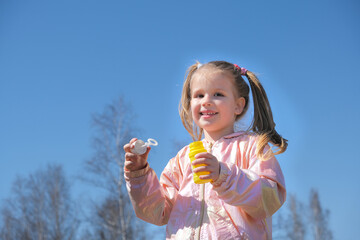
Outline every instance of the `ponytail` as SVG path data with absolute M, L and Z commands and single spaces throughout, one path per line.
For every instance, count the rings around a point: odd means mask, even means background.
M 288 145 L 287 140 L 283 138 L 279 135 L 275 129 L 275 125 L 272 113 L 266 92 L 257 77 L 252 72 L 248 71 L 244 74 L 248 79 L 253 97 L 254 107 L 254 116 L 253 121 L 250 127 L 250 131 L 251 130 L 259 135 L 259 139 L 257 143 L 257 147 L 256 154 L 260 159 L 266 160 L 270 158 L 274 155 L 280 154 L 286 151 Z M 278 150 L 274 152 L 270 149 L 264 153 L 265 146 L 270 142 L 276 146 Z

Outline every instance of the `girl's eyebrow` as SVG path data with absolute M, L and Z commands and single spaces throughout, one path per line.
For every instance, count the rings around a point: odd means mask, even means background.
M 222 88 L 218 88 L 214 89 L 214 92 L 226 92 L 226 90 Z
M 214 92 L 221 91 L 222 92 L 226 92 L 226 90 L 222 88 L 216 88 L 211 90 Z M 202 88 L 198 88 L 198 89 L 191 90 L 191 93 L 195 93 L 204 91 Z
M 190 91 L 192 92 L 190 93 L 193 93 L 198 92 L 203 90 L 201 89 L 195 89 Z

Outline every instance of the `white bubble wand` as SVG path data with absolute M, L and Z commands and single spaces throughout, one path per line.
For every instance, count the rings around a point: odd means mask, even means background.
M 135 154 L 142 155 L 147 151 L 147 147 L 151 145 L 156 146 L 158 145 L 158 142 L 155 140 L 151 138 L 149 138 L 146 143 L 142 140 L 137 140 L 131 145 L 134 146 L 131 150 L 131 152 Z

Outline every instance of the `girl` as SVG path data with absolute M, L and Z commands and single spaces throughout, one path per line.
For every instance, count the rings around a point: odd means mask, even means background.
M 204 134 L 203 144 L 209 151 L 195 155 L 196 160 L 192 162 L 193 170 L 189 158 L 189 146 L 184 147 L 166 166 L 159 180 L 147 162 L 150 146 L 144 155 L 136 155 L 131 153 L 132 143 L 137 139 L 133 139 L 124 146 L 125 154 L 125 177 L 129 194 L 137 216 L 145 221 L 158 225 L 167 224 L 166 239 L 250 239 L 254 240 L 271 239 L 271 217 L 285 201 L 286 193 L 284 179 L 279 165 L 274 155 L 284 152 L 287 147 L 287 140 L 283 138 L 276 132 L 271 110 L 266 94 L 261 84 L 253 73 L 236 65 L 223 61 L 214 61 L 203 65 L 197 63 L 190 67 L 184 84 L 180 106 L 180 115 L 184 125 L 194 140 L 200 140 Z M 254 101 L 254 118 L 249 131 L 234 132 L 234 124 L 247 110 L 249 103 L 249 87 L 241 76 L 246 76 L 249 81 Z M 199 178 L 212 181 L 205 184 L 195 184 L 191 175 L 204 171 L 208 173 Z M 277 147 L 277 152 L 273 152 L 268 143 Z

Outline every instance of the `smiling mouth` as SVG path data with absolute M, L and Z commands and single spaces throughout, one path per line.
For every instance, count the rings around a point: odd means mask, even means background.
M 219 113 L 216 112 L 200 112 L 200 115 L 203 116 L 213 116 Z

